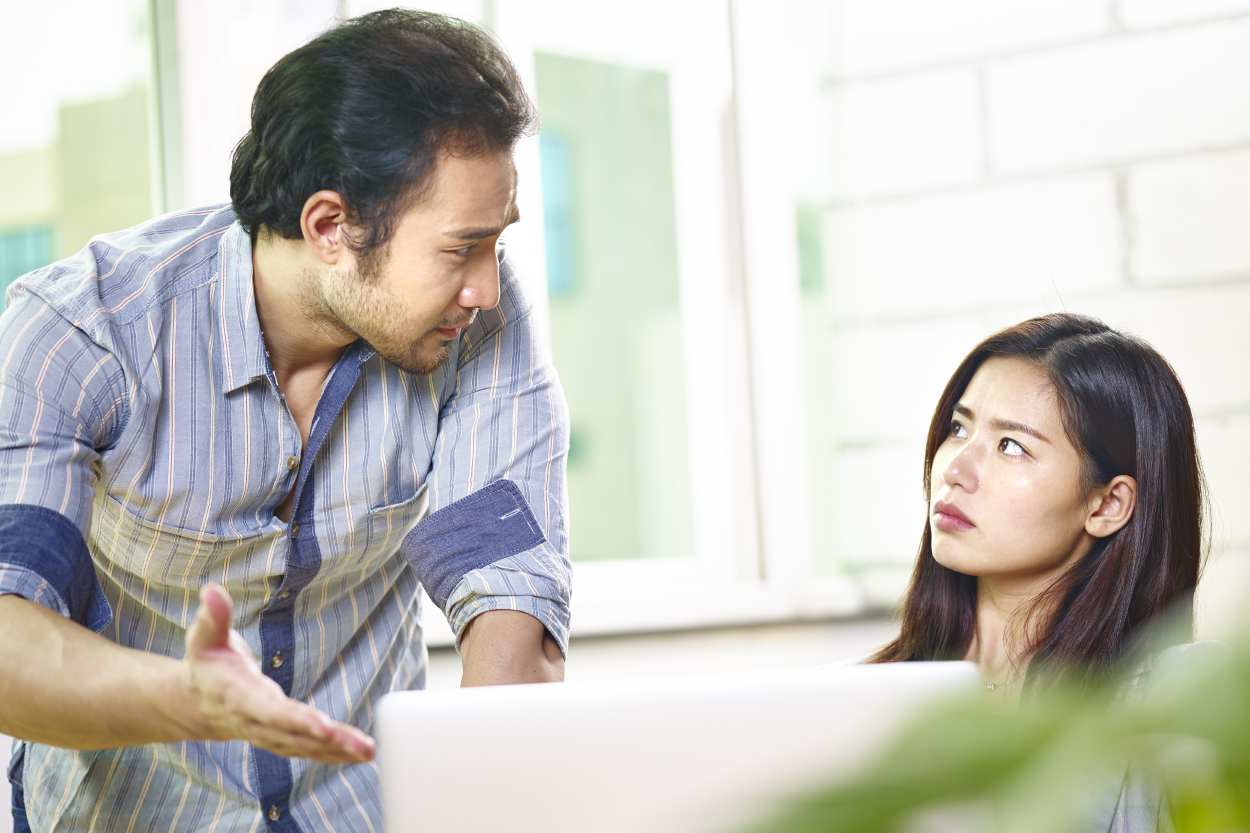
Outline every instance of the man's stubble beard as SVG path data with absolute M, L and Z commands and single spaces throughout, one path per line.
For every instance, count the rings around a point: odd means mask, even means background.
M 386 360 L 395 364 L 404 370 L 415 375 L 426 376 L 435 372 L 443 365 L 450 353 L 450 343 L 445 343 L 431 356 L 422 356 L 415 343 L 410 357 L 412 363 L 406 364 L 384 353 L 380 350 L 378 351 Z
M 426 376 L 438 370 L 446 360 L 450 351 L 450 343 L 444 343 L 432 353 L 422 353 L 421 344 L 429 338 L 436 338 L 433 328 L 405 346 L 391 338 L 381 323 L 399 317 L 389 313 L 394 302 L 381 298 L 373 288 L 377 285 L 377 276 L 372 268 L 365 272 L 355 266 L 349 275 L 340 276 L 331 265 L 316 279 L 305 284 L 315 288 L 311 301 L 317 312 L 317 321 L 334 335 L 363 338 L 381 357 L 413 375 Z M 335 273 L 329 278 L 336 290 L 327 294 L 327 273 Z M 452 322 L 440 322 L 451 328 Z

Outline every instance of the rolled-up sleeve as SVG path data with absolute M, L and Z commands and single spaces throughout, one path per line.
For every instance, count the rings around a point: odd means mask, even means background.
M 98 448 L 109 440 L 122 422 L 124 410 L 123 374 L 118 361 L 35 294 L 10 293 L 10 307 L 0 319 L 0 594 L 20 595 L 98 631 L 106 625 L 111 615 L 96 577 L 85 541 L 91 515 L 95 464 L 100 460 Z
M 564 396 L 547 350 L 533 328 L 529 308 L 506 259 L 501 262 L 501 298 L 495 310 L 483 311 L 464 333 L 452 393 L 443 406 L 431 472 L 426 480 L 431 512 L 404 540 L 404 551 L 435 603 L 444 611 L 459 642 L 467 624 L 482 612 L 498 609 L 522 610 L 540 620 L 562 649 L 567 653 L 571 590 L 565 475 L 568 440 L 568 415 Z

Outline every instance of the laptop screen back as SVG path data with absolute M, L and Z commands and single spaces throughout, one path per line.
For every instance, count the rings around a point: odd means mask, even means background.
M 515 686 L 391 694 L 379 705 L 378 728 L 387 830 L 391 833 L 450 831 L 507 831 L 511 833 L 723 833 L 740 829 L 781 809 L 788 799 L 847 775 L 867 764 L 922 711 L 945 697 L 976 692 L 980 685 L 973 664 L 949 662 L 848 666 L 834 669 L 669 679 Z

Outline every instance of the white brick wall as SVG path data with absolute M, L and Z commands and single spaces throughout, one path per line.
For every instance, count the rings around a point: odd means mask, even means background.
M 1145 28 L 1197 21 L 1228 15 L 1250 13 L 1250 3 L 1246 0 L 1119 0 L 1118 14 L 1121 23 L 1127 28 Z
M 1250 328 L 1245 324 L 1250 312 L 1250 281 L 1219 285 L 1148 291 L 1129 291 L 1097 297 L 1071 309 L 1098 316 L 1112 326 L 1136 333 L 1154 345 L 1172 364 L 1185 387 L 1192 407 L 1198 415 L 1215 415 L 1241 411 L 1250 412 L 1250 374 L 1245 370 L 1250 357 Z M 1242 476 L 1250 479 L 1250 468 Z
M 1111 21 L 1107 4 L 1096 0 L 902 0 L 834 0 L 835 41 L 841 75 L 854 76 L 891 71 L 1091 37 L 1106 32 Z
M 1034 315 L 1059 310 L 1085 312 L 1148 339 L 1171 361 L 1188 390 L 1211 491 L 1214 529 L 1212 567 L 1200 591 L 1199 632 L 1225 635 L 1250 585 L 1250 372 L 1250 142 L 1250 0 L 842 0 L 827 8 L 821 0 L 791 0 L 794 9 L 820 9 L 803 41 L 833 43 L 823 64 L 807 61 L 808 106 L 818 111 L 828 156 L 802 164 L 809 171 L 830 171 L 829 183 L 803 190 L 824 199 L 824 293 L 810 301 L 813 316 L 804 354 L 827 374 L 821 403 L 809 417 L 830 512 L 815 516 L 832 527 L 833 560 L 863 578 L 867 592 L 888 594 L 915 553 L 923 438 L 938 392 L 961 357 L 988 333 Z
M 1211 498 L 1211 532 L 1213 548 L 1219 551 L 1231 549 L 1250 549 L 1250 478 L 1245 477 L 1250 468 L 1250 411 L 1227 416 L 1198 418 L 1197 428 L 1203 463 Z
M 1210 154 L 1137 167 L 1129 175 L 1129 207 L 1133 226 L 1132 273 L 1137 283 L 1152 284 L 1218 277 L 1250 277 L 1250 150 L 1231 153 Z
M 832 142 L 833 178 L 827 187 L 828 198 L 837 201 L 967 183 L 977 180 L 984 168 L 979 80 L 971 69 L 960 68 L 874 82 L 842 85 L 831 91 L 826 109 L 832 121 L 829 127 Z
M 1246 604 L 1246 596 L 1250 586 L 1250 548 L 1218 551 L 1207 563 L 1198 587 L 1195 600 L 1195 630 L 1198 638 L 1221 638 L 1227 640 L 1233 634 L 1245 634 L 1250 627 L 1250 609 Z
M 1200 594 L 1200 633 L 1226 633 L 1250 585 L 1250 345 L 1250 158 L 1250 0 L 843 0 L 809 18 L 824 34 L 805 31 L 805 43 L 833 43 L 816 79 L 805 81 L 824 127 L 827 156 L 807 168 L 833 171 L 828 184 L 804 193 L 824 195 L 824 292 L 824 313 L 804 352 L 828 374 L 819 412 L 809 415 L 819 463 L 833 483 L 823 487 L 833 531 L 834 560 L 865 580 L 865 592 L 888 594 L 915 553 L 916 524 L 909 521 L 919 498 L 921 451 L 935 398 L 959 359 L 990 331 L 1050 310 L 1084 311 L 1149 339 L 1178 369 L 1194 408 L 1214 509 L 1213 561 Z M 819 0 L 791 0 L 795 9 L 814 9 Z
M 919 440 L 923 443 L 933 409 L 947 379 L 960 360 L 987 332 L 975 316 L 898 323 L 839 327 L 835 334 L 829 367 L 836 389 L 844 393 L 833 401 L 833 421 L 826 429 L 835 444 L 902 442 Z M 912 478 L 919 476 L 920 458 L 913 461 Z
M 992 166 L 1004 173 L 1048 171 L 1096 165 L 1110 165 L 1159 155 L 1250 141 L 1250 106 L 1246 106 L 1246 92 L 1250 87 L 1250 18 L 1156 33 L 1126 36 L 994 62 L 985 67 Z
M 1059 309 L 1064 300 L 1121 284 L 1121 252 L 1114 184 L 1110 175 L 1100 174 L 1021 182 L 945 193 L 931 197 L 866 204 L 833 210 L 828 213 L 825 252 L 831 313 L 835 320 L 867 320 L 947 314 L 965 310 L 991 308 L 1014 302 L 1046 302 Z
M 1036 302 L 1003 305 L 993 308 L 886 323 L 836 326 L 828 350 L 818 361 L 828 366 L 837 392 L 825 433 L 838 443 L 902 441 L 923 435 L 940 391 L 959 361 L 986 335 L 1034 315 L 1063 310 L 1095 315 L 1115 327 L 1137 334 L 1158 348 L 1178 372 L 1197 417 L 1223 420 L 1239 413 L 1250 414 L 1250 375 L 1240 367 L 1250 358 L 1250 328 L 1243 323 L 1250 309 L 1250 282 L 1237 282 L 1193 289 L 1107 291 L 1068 299 L 1064 305 Z M 1237 472 L 1250 472 L 1249 459 L 1245 467 L 1233 467 L 1221 483 L 1230 484 L 1239 476 L 1250 491 L 1250 478 Z M 1239 459 L 1226 448 L 1211 450 L 1229 459 Z M 1243 502 L 1231 504 L 1250 506 L 1249 490 Z

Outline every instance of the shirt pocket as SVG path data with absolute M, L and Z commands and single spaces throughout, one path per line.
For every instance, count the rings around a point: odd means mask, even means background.
M 427 486 L 423 484 L 413 495 L 404 501 L 371 509 L 366 518 L 368 549 L 389 557 L 398 550 L 404 538 L 413 527 L 428 515 L 429 510 Z
M 181 631 L 191 622 L 199 603 L 199 588 L 212 581 L 224 585 L 235 603 L 235 627 L 239 627 L 264 605 L 284 572 L 289 543 L 280 530 L 264 530 L 237 536 L 222 536 L 158 524 L 135 515 L 109 494 L 96 494 L 88 543 L 104 593 L 113 609 L 112 635 L 121 643 L 165 653 L 181 654 Z

